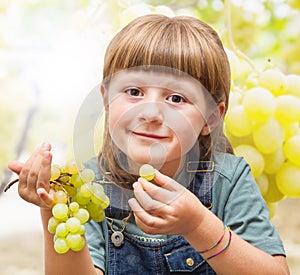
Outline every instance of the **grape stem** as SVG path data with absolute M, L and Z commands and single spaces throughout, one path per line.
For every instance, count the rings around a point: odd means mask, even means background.
M 4 189 L 4 193 L 5 192 L 9 189 L 10 189 L 11 186 L 15 184 L 15 183 L 19 181 L 18 177 L 17 179 L 14 180 L 9 183 L 8 184 Z
M 56 181 L 50 180 L 50 183 L 53 184 L 57 185 L 57 184 L 61 186 L 64 190 L 66 193 L 66 191 L 63 187 L 63 185 L 66 185 L 74 187 L 73 184 L 69 184 L 65 182 L 60 181 Z M 6 187 L 4 188 L 4 192 L 5 192 L 11 188 L 11 186 L 12 186 L 19 181 L 19 178 L 16 179 L 8 183 Z
M 245 60 L 252 69 L 256 72 L 258 72 L 258 70 L 255 65 L 249 57 L 244 53 L 235 45 L 232 33 L 232 26 L 231 21 L 232 23 L 231 10 L 231 0 L 224 0 L 225 10 L 225 23 L 227 31 L 228 37 L 228 42 L 230 47 L 237 56 L 239 56 Z

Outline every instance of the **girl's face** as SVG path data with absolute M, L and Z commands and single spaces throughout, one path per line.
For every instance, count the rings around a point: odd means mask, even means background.
M 209 129 L 205 117 L 207 110 L 215 109 L 216 106 L 207 106 L 207 98 L 208 92 L 205 91 L 201 84 L 190 76 L 177 76 L 173 74 L 159 71 L 125 70 L 115 74 L 111 80 L 107 92 L 102 86 L 102 92 L 107 110 L 109 131 L 112 139 L 116 146 L 127 155 L 129 163 L 140 166 L 141 164 L 148 163 L 161 170 L 169 174 L 175 174 L 174 167 L 178 169 L 184 159 L 186 154 L 194 145 L 200 133 L 204 135 L 209 133 Z M 212 102 L 211 98 L 208 102 Z

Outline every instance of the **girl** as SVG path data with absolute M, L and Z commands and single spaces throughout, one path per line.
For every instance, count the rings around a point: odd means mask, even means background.
M 215 31 L 206 24 L 194 18 L 186 17 L 169 18 L 161 15 L 146 15 L 131 22 L 114 37 L 108 47 L 105 58 L 101 90 L 106 112 L 106 124 L 103 148 L 98 157 L 85 164 L 96 171 L 96 179 L 102 183 L 110 200 L 110 205 L 106 211 L 106 218 L 102 223 L 89 222 L 86 234 L 87 244 L 82 251 L 58 255 L 53 248 L 53 236 L 46 230 L 53 200 L 49 188 L 50 168 L 52 156 L 50 144 L 44 144 L 38 148 L 25 164 L 15 161 L 9 163 L 9 168 L 19 174 L 19 194 L 23 199 L 40 206 L 45 238 L 45 274 L 247 274 L 289 274 L 282 243 L 275 228 L 270 222 L 266 205 L 253 178 L 249 167 L 242 158 L 235 157 L 229 144 L 222 133 L 222 120 L 227 110 L 230 87 L 230 68 L 221 42 Z M 148 181 L 138 177 L 138 168 L 148 162 L 156 168 L 154 181 Z

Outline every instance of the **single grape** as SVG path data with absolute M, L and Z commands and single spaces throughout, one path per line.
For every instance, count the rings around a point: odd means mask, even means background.
M 103 211 L 103 209 L 100 204 L 95 204 L 95 203 L 91 201 L 87 204 L 86 208 L 88 211 L 91 217 L 92 218 L 98 214 L 98 212 Z
M 82 224 L 81 223 L 80 228 L 78 233 L 81 235 L 83 235 L 86 231 L 86 226 Z
M 300 180 L 299 182 L 300 176 L 300 167 L 295 165 L 291 162 L 287 162 L 283 164 L 283 165 L 278 171 L 276 174 L 276 181 L 278 188 L 281 192 L 283 194 L 292 198 L 299 198 L 300 196 Z
M 284 152 L 283 151 L 282 147 L 280 147 L 277 151 L 271 154 L 266 154 L 264 155 L 265 163 L 264 172 L 268 174 L 272 174 L 276 172 L 283 164 L 285 160 Z
M 89 203 L 90 200 L 91 199 L 83 196 L 82 195 L 79 191 L 72 199 L 72 201 L 76 202 L 80 205 L 85 205 Z
M 271 92 L 268 90 L 264 88 L 260 87 L 255 87 L 246 91 L 243 98 L 242 103 L 243 106 L 248 117 L 257 123 L 263 123 L 267 120 L 273 115 L 275 108 L 276 104 L 275 99 Z
M 78 203 L 74 201 L 75 202 L 71 202 L 69 206 L 70 212 L 71 210 L 73 214 L 74 213 L 78 211 L 80 206 L 79 205 Z
M 55 234 L 56 230 L 57 227 L 60 222 L 60 221 L 56 219 L 56 218 L 52 216 L 52 217 L 49 218 L 48 223 L 48 230 L 51 234 Z
M 289 94 L 294 95 L 300 98 L 300 76 L 295 74 L 291 74 L 286 76 L 286 82 L 285 93 Z
M 284 139 L 284 131 L 282 127 L 278 121 L 275 118 L 271 117 L 267 122 L 253 129 L 253 139 L 254 143 L 258 150 L 264 154 L 270 154 L 276 152 L 283 145 Z
M 155 170 L 152 166 L 148 164 L 145 164 L 141 166 L 139 170 L 139 174 L 140 176 L 148 181 L 150 181 L 154 179 L 155 177 Z
M 100 204 L 103 209 L 106 209 L 109 205 L 110 201 L 108 197 L 106 195 L 104 199 Z
M 90 198 L 92 196 L 93 188 L 92 190 L 91 185 L 90 183 L 86 183 L 81 186 L 79 191 L 83 197 Z
M 53 216 L 59 220 L 63 220 L 67 219 L 68 215 L 69 209 L 67 205 L 62 203 L 58 203 L 53 206 L 52 211 Z
M 67 235 L 69 232 L 68 228 L 65 222 L 62 222 L 58 224 L 56 228 L 56 232 L 55 233 L 57 237 L 63 237 L 67 236 Z
M 67 228 L 69 232 L 74 233 L 79 232 L 80 230 L 81 225 L 81 221 L 76 217 L 70 217 L 66 222 L 66 228 Z M 76 211 L 75 213 L 77 213 Z
M 64 253 L 68 252 L 69 248 L 69 247 L 65 238 L 57 238 L 54 243 L 54 248 L 56 252 L 60 254 L 64 254 Z
M 105 212 L 103 210 L 99 212 L 91 218 L 93 219 L 93 220 L 97 222 L 100 222 L 104 220 L 105 216 Z
M 79 251 L 82 246 L 82 241 L 83 237 L 78 233 L 69 233 L 66 238 L 66 242 L 68 246 L 69 247 L 73 250 L 75 250 Z
M 98 183 L 92 182 L 88 184 L 89 187 L 91 192 L 93 193 L 94 191 L 98 189 L 102 191 L 103 193 L 104 191 L 104 189 L 102 185 Z
M 286 79 L 285 75 L 281 72 L 277 70 L 273 69 L 269 69 L 265 71 L 264 71 L 259 75 L 258 80 L 258 84 L 266 88 L 272 92 L 275 96 L 277 96 L 283 93 L 285 89 L 286 85 Z
M 54 197 L 54 203 L 61 203 L 66 204 L 68 200 L 68 197 L 66 193 L 62 190 L 59 190 L 55 192 Z
M 88 210 L 84 209 L 85 208 L 81 208 L 76 212 L 74 213 L 74 217 L 78 219 L 80 222 L 82 224 L 86 223 L 89 219 L 89 214 Z
M 86 243 L 84 238 L 81 236 L 79 243 L 75 244 L 77 245 L 73 247 L 72 250 L 76 252 L 80 251 L 84 248 L 85 244 Z
M 251 134 L 252 130 L 252 122 L 248 116 L 247 116 L 243 106 L 242 105 L 238 105 L 229 110 L 228 111 L 226 116 L 225 117 L 226 128 L 230 131 L 231 134 L 237 137 L 247 136 L 247 135 Z
M 297 97 L 292 95 L 283 95 L 276 98 L 275 118 L 283 124 L 286 124 L 300 121 L 300 98 Z
M 283 147 L 284 153 L 288 160 L 295 164 L 296 165 L 300 166 L 300 134 L 292 137 L 286 141 Z
M 246 161 L 250 166 L 252 174 L 255 178 L 259 177 L 262 173 L 265 165 L 263 155 L 254 147 L 250 145 L 240 145 L 234 148 L 235 155 L 239 156 L 244 157 Z
M 106 196 L 103 190 L 99 188 L 95 188 L 93 193 L 91 199 L 95 204 L 100 204 L 105 200 Z
M 95 174 L 93 170 L 86 168 L 84 169 L 79 173 L 81 180 L 85 183 L 87 183 L 93 181 L 95 177 Z

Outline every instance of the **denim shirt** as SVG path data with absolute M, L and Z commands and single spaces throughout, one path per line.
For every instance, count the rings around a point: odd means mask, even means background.
M 216 274 L 209 265 L 193 247 L 181 236 L 168 236 L 167 239 L 158 241 L 149 241 L 138 238 L 124 231 L 124 243 L 120 247 L 116 247 L 111 240 L 112 232 L 119 229 L 108 226 L 108 243 L 106 256 L 107 260 L 106 273 L 110 275 L 131 274 L 164 275 L 167 274 Z M 209 161 L 205 162 L 190 162 L 186 170 L 190 176 L 188 189 L 194 193 L 204 205 L 210 208 L 212 201 L 211 193 L 213 180 L 213 162 Z M 106 210 L 106 217 L 121 219 L 126 217 L 130 211 L 127 201 L 130 196 L 127 192 L 118 186 L 110 183 L 105 183 L 104 188 L 106 193 L 110 199 L 111 204 Z

